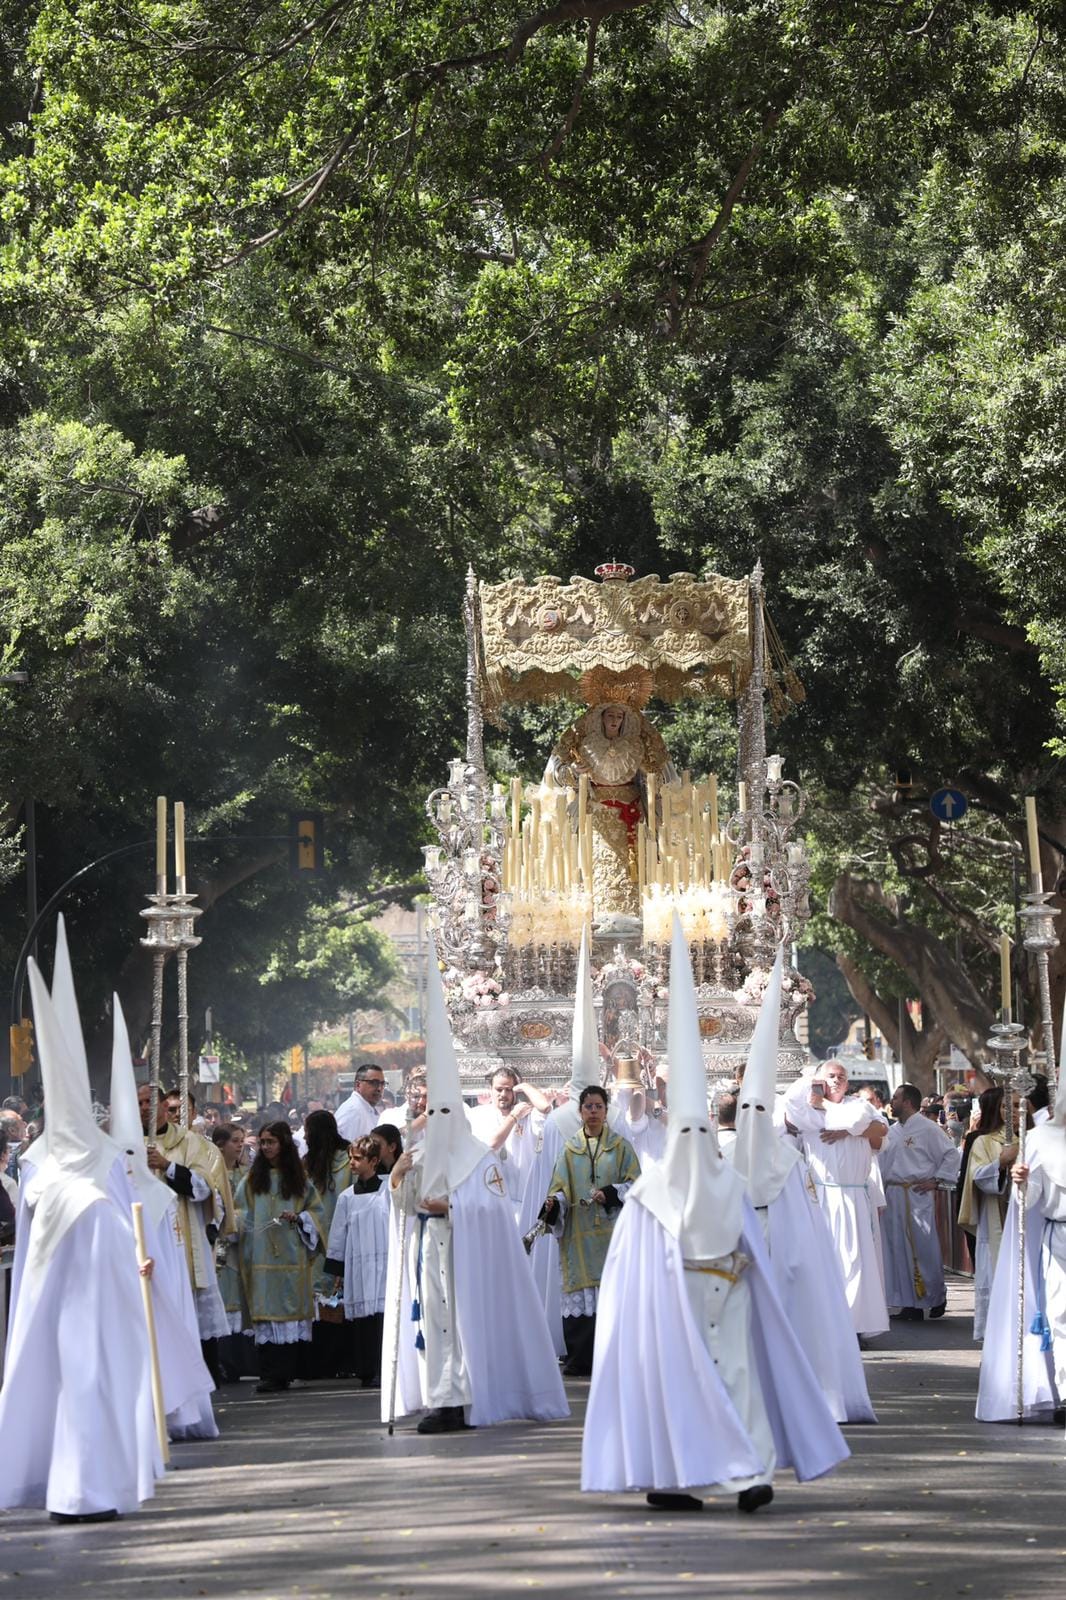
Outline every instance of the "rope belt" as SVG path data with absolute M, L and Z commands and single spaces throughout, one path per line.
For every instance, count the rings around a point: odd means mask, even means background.
M 685 1271 L 706 1274 L 716 1276 L 730 1283 L 735 1283 L 739 1281 L 740 1274 L 727 1271 L 728 1270 L 686 1262 L 683 1263 Z
M 868 1181 L 848 1184 L 831 1181 L 825 1181 L 814 1178 L 813 1182 L 819 1187 L 826 1189 L 857 1190 L 868 1191 Z

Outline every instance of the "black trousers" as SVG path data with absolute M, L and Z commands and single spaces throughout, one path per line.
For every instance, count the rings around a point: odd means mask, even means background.
M 287 1383 L 305 1376 L 310 1346 L 305 1340 L 281 1345 L 269 1343 L 263 1343 L 256 1346 L 260 1380 Z
M 563 1370 L 570 1376 L 591 1376 L 596 1323 L 595 1315 L 576 1316 L 563 1316 L 562 1322 L 566 1352 L 566 1359 Z

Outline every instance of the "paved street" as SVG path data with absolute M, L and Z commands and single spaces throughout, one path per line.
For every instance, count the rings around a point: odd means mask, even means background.
M 312 1386 L 277 1398 L 255 1398 L 250 1383 L 226 1392 L 218 1408 L 224 1436 L 214 1444 L 177 1446 L 174 1469 L 148 1510 L 111 1526 L 55 1528 L 39 1513 L 0 1516 L 0 1591 L 25 1600 L 82 1593 L 111 1597 L 281 1597 L 507 1595 L 539 1590 L 563 1596 L 723 1596 L 771 1600 L 803 1590 L 862 1600 L 971 1596 L 976 1600 L 1066 1595 L 1066 1458 L 1059 1429 L 978 1426 L 972 1418 L 978 1359 L 969 1337 L 970 1285 L 955 1279 L 945 1321 L 918 1326 L 899 1323 L 865 1358 L 880 1425 L 847 1430 L 853 1457 L 834 1477 L 802 1487 L 782 1474 L 771 1510 L 743 1521 L 724 1495 L 697 1517 L 657 1518 L 639 1498 L 580 1497 L 577 1490 L 581 1419 L 587 1384 L 569 1385 L 574 1417 L 568 1425 L 506 1427 L 442 1440 L 419 1439 L 406 1424 L 391 1443 L 377 1420 L 377 1397 L 340 1384 Z

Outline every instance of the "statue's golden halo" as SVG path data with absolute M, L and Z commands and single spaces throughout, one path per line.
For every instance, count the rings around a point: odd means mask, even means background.
M 589 707 L 606 704 L 621 704 L 639 712 L 651 697 L 654 687 L 654 676 L 648 669 L 634 666 L 623 671 L 615 671 L 599 665 L 584 672 L 579 681 L 582 698 Z

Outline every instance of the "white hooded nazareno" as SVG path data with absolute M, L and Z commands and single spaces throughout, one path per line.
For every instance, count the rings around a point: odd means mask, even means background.
M 669 1051 L 670 1135 L 662 1163 L 634 1184 L 616 1225 L 601 1284 L 593 1376 L 583 1434 L 582 1490 L 686 1493 L 719 1483 L 739 1490 L 768 1481 L 775 1466 L 792 1466 L 799 1478 L 819 1477 L 849 1454 L 777 1297 L 758 1223 L 743 1191 L 743 1180 L 721 1157 L 707 1108 L 707 1093 L 691 967 L 680 924 L 675 920 L 671 956 Z
M 545 1317 L 531 1277 L 497 1158 L 469 1129 L 439 971 L 432 945 L 428 971 L 426 1028 L 427 1128 L 409 1173 L 393 1188 L 382 1359 L 382 1417 L 388 1421 L 394 1364 L 396 1371 L 396 1415 L 462 1406 L 470 1426 L 483 1426 L 508 1420 L 561 1418 L 570 1414 Z M 447 1199 L 446 1215 L 428 1215 L 421 1207 L 427 1202 Z

